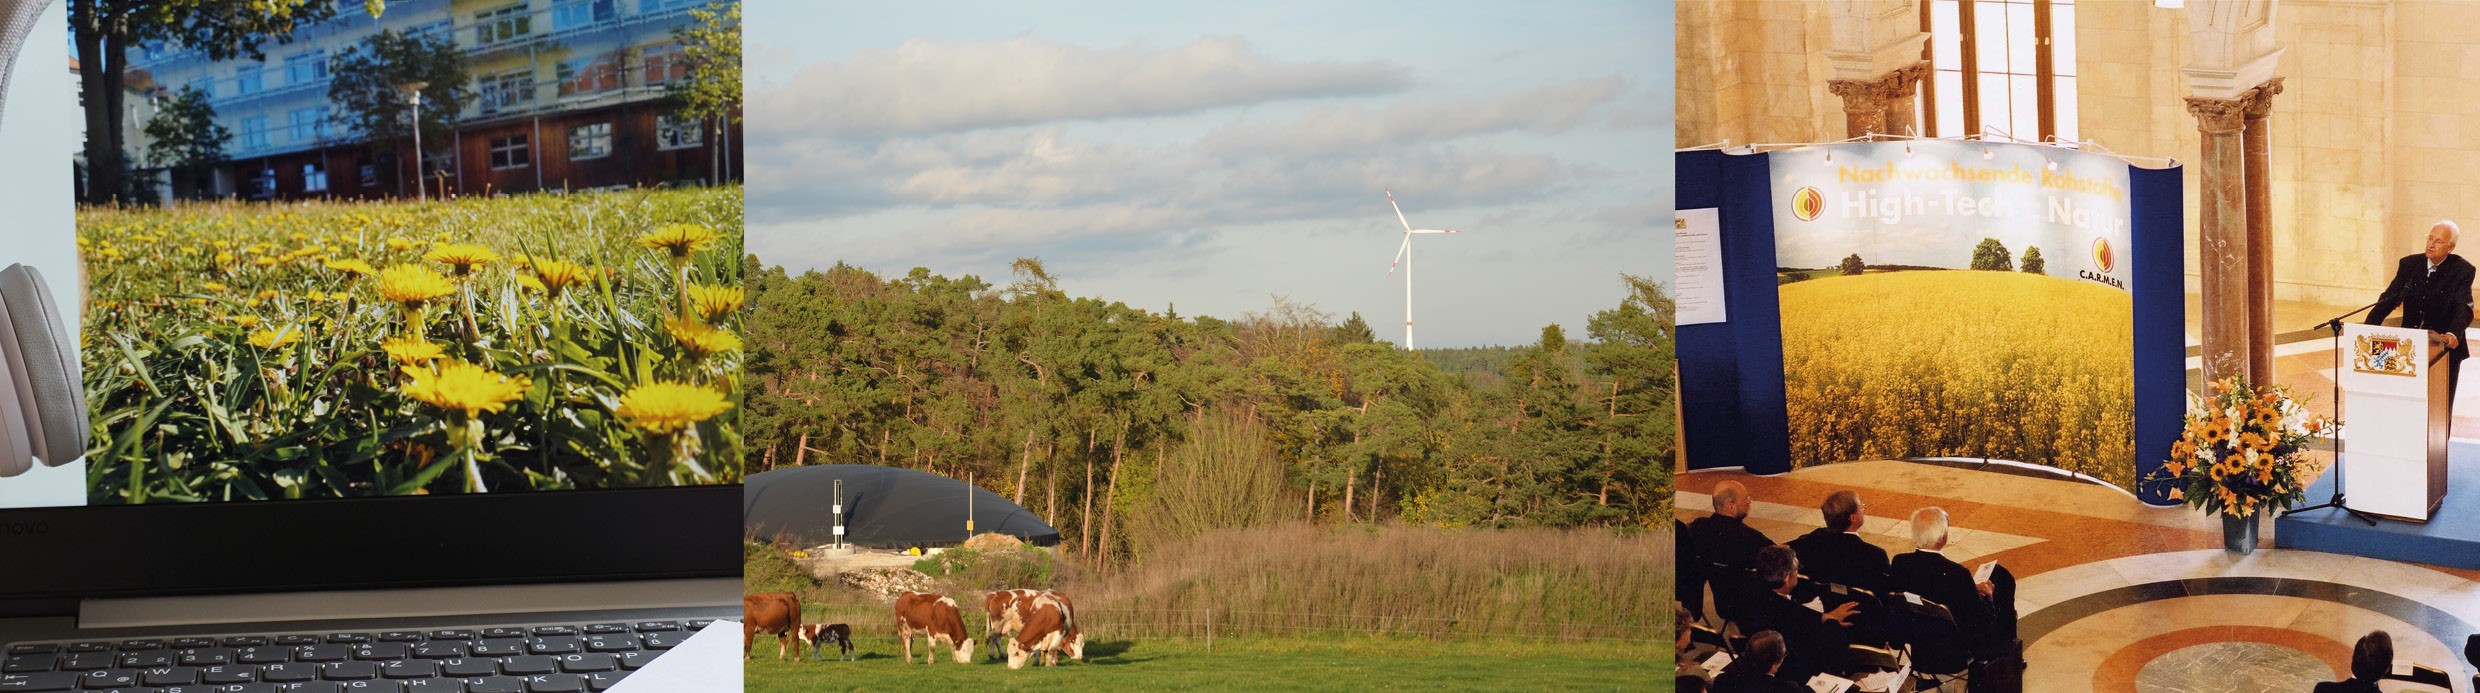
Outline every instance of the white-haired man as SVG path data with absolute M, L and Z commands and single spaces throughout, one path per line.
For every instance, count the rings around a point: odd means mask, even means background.
M 2399 305 L 2403 310 L 2402 326 L 2429 331 L 2449 351 L 2448 388 L 2450 402 L 2458 384 L 2460 368 L 2471 352 L 2463 340 L 2464 333 L 2473 321 L 2472 296 L 2475 266 L 2452 252 L 2459 239 L 2459 227 L 2449 220 L 2439 220 L 2428 230 L 2423 253 L 2403 257 L 2399 262 L 2396 274 L 2369 314 L 2368 324 L 2381 324 Z
M 1917 550 L 1891 558 L 1888 570 L 1887 590 L 1913 593 L 1948 607 L 1966 641 L 1976 643 L 1975 653 L 1985 657 L 2007 654 L 2017 637 L 2013 577 L 2002 565 L 1994 570 L 1990 581 L 1974 582 L 1973 572 L 1942 554 L 1949 541 L 1948 516 L 1940 507 L 1926 507 L 1912 513 L 1912 535 Z

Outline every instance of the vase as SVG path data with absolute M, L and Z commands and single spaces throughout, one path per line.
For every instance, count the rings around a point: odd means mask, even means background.
M 2259 539 L 2259 513 L 2251 513 L 2245 516 L 2237 517 L 2224 514 L 2221 517 L 2223 523 L 2224 547 L 2226 551 L 2243 555 L 2250 554 L 2257 547 Z

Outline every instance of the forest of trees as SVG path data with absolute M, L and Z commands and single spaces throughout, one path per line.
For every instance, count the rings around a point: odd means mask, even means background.
M 1145 551 L 1146 509 L 1195 494 L 1179 488 L 1218 466 L 1280 465 L 1280 496 L 1291 517 L 1327 522 L 1391 519 L 1445 526 L 1653 526 L 1667 516 L 1674 440 L 1672 301 L 1652 279 L 1622 275 L 1628 298 L 1590 317 L 1581 340 L 1550 324 L 1535 343 L 1477 359 L 1492 378 L 1453 373 L 1375 337 L 1357 314 L 1346 320 L 1277 297 L 1267 309 L 1228 320 L 1067 296 L 1037 259 L 1020 259 L 1007 286 L 916 269 L 899 278 L 843 265 L 793 276 L 775 267 L 751 274 L 745 423 L 751 473 L 806 464 L 882 464 L 972 479 L 1043 516 L 1062 531 L 1068 551 L 1107 560 Z

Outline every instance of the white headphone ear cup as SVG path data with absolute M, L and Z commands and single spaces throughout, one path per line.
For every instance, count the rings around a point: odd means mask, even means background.
M 36 440 L 35 453 L 47 466 L 58 466 L 84 456 L 89 440 L 88 414 L 80 376 L 75 339 L 61 322 L 52 296 L 36 269 L 23 265 L 13 265 L 0 272 L 0 300 L 5 302 L 26 379 L 35 401 L 29 427 Z
M 31 391 L 25 388 L 19 365 L 21 359 L 5 301 L 0 301 L 0 478 L 17 476 L 31 469 L 36 443 L 29 427 L 33 419 Z

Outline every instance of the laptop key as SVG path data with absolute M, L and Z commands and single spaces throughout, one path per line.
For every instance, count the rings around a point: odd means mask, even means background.
M 9 651 L 11 655 L 49 654 L 61 651 L 57 644 L 19 644 L 11 647 Z
M 327 681 L 314 681 L 300 683 L 286 684 L 278 687 L 279 693 L 346 693 L 348 689 L 341 682 Z
M 258 682 L 259 667 L 257 666 L 214 666 L 206 667 L 201 670 L 201 681 L 207 684 L 237 684 Z
M 326 642 L 332 644 L 363 644 L 371 641 L 371 635 L 363 633 L 337 633 L 326 636 Z
M 511 676 L 493 676 L 466 681 L 468 693 L 524 693 L 524 679 Z
M 454 629 L 432 631 L 429 635 L 430 640 L 473 640 L 477 638 L 476 633 L 470 630 Z
M 119 670 L 90 671 L 80 677 L 80 685 L 85 688 L 94 689 L 125 687 L 133 687 L 139 685 L 140 672 L 136 670 L 118 669 Z
M 581 693 L 586 690 L 584 680 L 576 675 L 566 674 L 527 676 L 527 688 L 532 693 Z
M 382 668 L 382 676 L 391 679 L 404 679 L 433 678 L 440 675 L 440 667 L 437 662 L 421 660 L 388 662 Z
M 640 668 L 658 656 L 661 652 L 640 650 L 627 652 L 614 653 L 618 660 L 622 669 L 628 671 L 634 671 Z
M 471 648 L 471 653 L 476 656 L 510 656 L 524 654 L 525 644 L 524 640 L 506 639 L 490 639 L 482 641 Z
M 412 656 L 420 658 L 433 659 L 453 658 L 466 656 L 467 649 L 464 643 L 451 641 L 434 641 L 420 644 L 412 649 Z
M 688 622 L 688 628 L 692 630 L 702 630 L 713 623 L 715 619 L 697 619 Z
M 626 673 L 620 672 L 595 672 L 579 674 L 585 681 L 589 690 L 599 693 L 617 684 Z
M 235 661 L 246 664 L 264 664 L 285 662 L 290 661 L 291 648 L 276 646 L 253 646 L 236 649 Z
M 527 634 L 523 629 L 509 628 L 489 628 L 482 631 L 482 637 L 486 639 L 515 638 L 524 638 Z
M 57 667 L 59 658 L 53 654 L 45 653 L 43 654 L 25 654 L 9 656 L 6 660 L 0 662 L 0 673 L 27 673 L 52 671 Z
M 296 634 L 294 635 L 285 635 L 276 637 L 273 641 L 276 645 L 295 646 L 317 645 L 323 641 L 316 635 Z
M 172 652 L 167 650 L 156 650 L 125 654 L 121 656 L 119 664 L 122 668 L 139 669 L 161 667 L 168 667 L 174 664 Z
M 411 647 L 405 643 L 399 642 L 380 642 L 360 646 L 353 652 L 353 658 L 361 660 L 397 660 L 411 657 Z
M 167 647 L 161 640 L 128 640 L 120 643 L 120 650 L 158 650 Z
M 308 663 L 282 663 L 266 665 L 261 672 L 261 680 L 282 683 L 310 681 L 316 679 L 317 665 Z
M 259 682 L 212 686 L 207 689 L 215 693 L 280 693 L 276 684 Z
M 422 633 L 407 631 L 387 631 L 379 634 L 376 639 L 381 642 L 417 642 L 425 639 Z
M 212 638 L 185 637 L 173 639 L 170 644 L 175 649 L 186 648 L 196 648 L 213 647 L 217 644 Z
M 405 693 L 465 693 L 464 682 L 454 679 L 439 678 L 405 681 Z
M 631 631 L 627 624 L 613 623 L 605 623 L 603 624 L 592 624 L 584 627 L 583 632 L 587 634 L 625 633 Z
M 498 674 L 498 660 L 489 658 L 455 658 L 440 661 L 442 672 L 445 676 L 470 678 L 477 677 L 486 677 Z
M 145 686 L 162 686 L 193 685 L 199 682 L 199 670 L 191 667 L 160 667 L 144 669 L 139 681 Z
M 111 668 L 117 659 L 113 653 L 107 652 L 81 652 L 68 655 L 60 669 L 74 671 L 87 671 Z
M 310 662 L 326 662 L 341 661 L 347 659 L 350 650 L 344 645 L 337 644 L 333 645 L 319 645 L 303 646 L 296 648 L 293 654 L 295 661 Z
M 556 671 L 555 659 L 549 656 L 534 655 L 502 658 L 501 663 L 502 673 L 513 675 L 547 674 Z
M 379 668 L 375 663 L 363 661 L 350 661 L 324 664 L 320 670 L 322 680 L 361 680 L 377 678 Z
M 616 658 L 609 654 L 572 654 L 561 657 L 559 663 L 562 671 L 572 673 L 599 672 L 614 671 L 617 667 Z
M 108 652 L 115 649 L 111 643 L 105 642 L 83 642 L 70 645 L 68 651 L 74 653 L 99 652 Z
M 649 621 L 636 623 L 636 629 L 641 632 L 675 631 L 680 630 L 680 626 L 675 622 L 665 621 Z
M 578 634 L 578 630 L 575 626 L 539 626 L 532 629 L 532 634 L 536 636 L 573 636 Z
M 63 691 L 70 690 L 79 683 L 80 675 L 68 672 L 47 672 L 45 673 L 11 674 L 0 674 L 0 691 L 16 692 L 21 691 Z
M 655 632 L 642 634 L 642 641 L 647 648 L 654 649 L 669 649 L 686 640 L 690 634 L 683 632 Z
M 585 636 L 584 643 L 588 652 L 613 652 L 630 651 L 640 649 L 640 644 L 635 634 L 601 634 Z
M 233 662 L 235 651 L 231 649 L 211 647 L 198 647 L 198 648 L 179 650 L 177 663 L 183 666 L 211 666 L 229 664 Z
M 261 647 L 269 644 L 269 639 L 262 636 L 235 636 L 224 638 L 221 642 L 221 646 L 234 648 L 247 647 Z
M 555 637 L 538 637 L 531 640 L 528 644 L 529 651 L 534 654 L 568 654 L 582 651 L 583 647 L 581 640 L 574 636 L 557 636 Z

